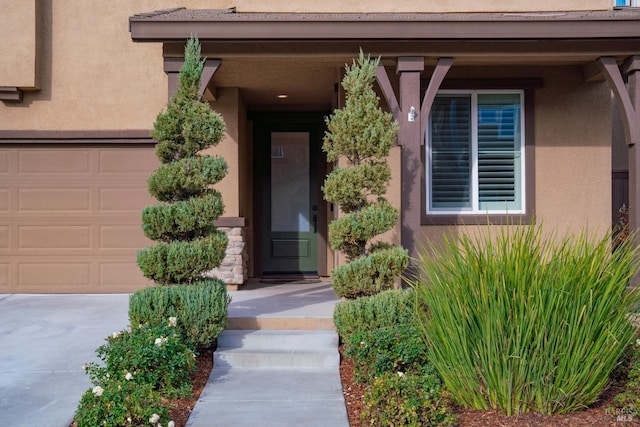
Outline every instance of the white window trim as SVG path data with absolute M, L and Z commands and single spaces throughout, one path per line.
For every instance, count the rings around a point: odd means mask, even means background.
M 431 135 L 431 116 L 427 121 L 427 128 L 425 134 L 425 164 L 426 168 L 425 173 L 426 180 L 425 185 L 426 201 L 426 209 L 427 215 L 486 215 L 525 214 L 527 197 L 526 190 L 526 180 L 527 172 L 526 168 L 525 149 L 526 144 L 525 137 L 525 114 L 524 90 L 503 89 L 489 90 L 439 90 L 437 95 L 471 95 L 471 125 L 472 131 L 471 154 L 472 158 L 471 183 L 471 197 L 472 207 L 456 209 L 446 208 L 433 208 L 431 201 L 431 162 L 432 158 L 430 141 Z M 477 100 L 479 94 L 500 94 L 519 94 L 520 100 L 520 175 L 519 195 L 521 202 L 520 209 L 514 210 L 501 209 L 479 210 L 479 190 L 478 167 L 478 115 Z

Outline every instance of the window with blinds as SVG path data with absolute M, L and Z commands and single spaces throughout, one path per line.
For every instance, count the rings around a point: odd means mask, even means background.
M 523 95 L 521 91 L 453 91 L 439 93 L 433 104 L 430 117 L 427 147 L 427 175 L 428 213 L 436 214 L 465 213 L 475 214 L 484 213 L 523 213 L 524 188 L 523 179 L 524 152 L 522 107 Z

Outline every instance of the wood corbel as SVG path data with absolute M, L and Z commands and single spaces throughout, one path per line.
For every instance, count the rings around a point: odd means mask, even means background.
M 627 89 L 622 74 L 615 58 L 613 57 L 602 57 L 597 60 L 598 66 L 603 73 L 613 93 L 619 112 L 621 113 L 625 136 L 625 140 L 628 146 L 640 143 L 640 90 L 638 82 L 630 84 L 631 94 Z M 640 56 L 635 56 L 626 63 L 640 62 Z M 627 66 L 627 72 L 631 75 L 631 66 Z M 635 69 L 632 74 L 638 74 L 640 69 Z M 638 77 L 634 75 L 634 80 L 638 80 Z M 635 106 L 631 96 L 635 98 Z
M 199 94 L 207 101 L 215 100 L 216 94 L 216 89 L 213 83 L 213 76 L 221 65 L 221 59 L 206 59 L 203 68 L 199 90 Z M 177 89 L 180 69 L 182 68 L 185 58 L 164 57 L 164 70 L 168 77 L 168 99 L 170 99 Z
M 422 101 L 420 108 L 419 115 L 421 131 L 420 136 L 421 144 L 424 144 L 424 138 L 426 129 L 426 125 L 431 109 L 432 105 L 446 75 L 453 64 L 453 58 L 440 58 L 437 63 Z M 377 66 L 376 78 L 392 115 L 398 123 L 404 122 L 404 113 L 400 106 L 385 68 L 381 65 Z M 404 72 L 401 65 L 398 72 Z M 403 144 L 400 140 L 398 144 Z
M 629 229 L 633 231 L 640 229 L 640 54 L 626 59 L 621 71 L 614 57 L 601 57 L 596 61 L 602 71 L 613 93 L 623 124 L 626 142 L 629 148 L 628 157 L 629 189 Z M 640 282 L 640 275 L 636 274 L 632 281 L 637 286 Z M 623 72 L 628 78 L 628 89 L 623 78 Z M 635 235 L 637 240 L 640 236 Z
M 421 106 L 420 118 L 421 128 L 421 144 L 424 144 L 427 121 L 434 101 L 438 91 L 446 75 L 453 64 L 453 58 L 440 58 L 437 63 L 422 101 Z

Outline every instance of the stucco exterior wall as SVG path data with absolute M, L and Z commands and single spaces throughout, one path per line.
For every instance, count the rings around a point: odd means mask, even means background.
M 611 128 L 609 87 L 604 83 L 586 83 L 580 67 L 566 67 L 531 69 L 516 76 L 540 77 L 544 79 L 544 87 L 535 91 L 535 214 L 548 230 L 555 230 L 562 234 L 566 232 L 578 232 L 586 228 L 593 233 L 606 233 L 611 227 Z M 439 240 L 443 235 L 460 232 L 460 227 L 432 226 L 422 226 L 423 239 Z M 478 227 L 466 227 L 472 231 Z
M 611 184 L 611 129 L 609 88 L 606 83 L 584 83 L 581 69 L 566 67 L 549 71 L 545 78 L 551 83 L 536 94 L 536 212 L 548 225 L 556 225 L 560 229 L 577 230 L 584 227 L 606 231 L 610 228 Z
M 550 11 L 608 10 L 614 6 L 611 0 L 572 0 L 560 2 L 552 0 L 512 0 L 508 1 L 494 0 L 404 0 L 326 0 L 319 2 L 304 0 L 235 0 L 238 12 L 296 12 L 301 13 L 318 12 L 323 13 L 376 12 L 380 13 L 391 12 L 420 12 L 429 13 L 452 12 L 517 12 Z
M 228 173 L 226 177 L 216 185 L 216 189 L 221 192 L 225 206 L 224 217 L 235 217 L 240 216 L 240 157 L 239 159 L 240 134 L 246 132 L 240 126 L 240 122 L 241 118 L 239 117 L 241 100 L 239 90 L 235 88 L 222 88 L 218 90 L 218 99 L 210 104 L 212 108 L 223 116 L 227 129 L 225 137 L 218 146 L 206 150 L 207 153 L 221 156 L 226 160 L 228 167 Z
M 23 103 L 0 103 L 0 129 L 25 130 L 103 130 L 150 129 L 157 114 L 167 103 L 167 78 L 163 71 L 162 43 L 133 43 L 128 29 L 128 17 L 137 13 L 182 6 L 192 8 L 227 8 L 234 4 L 229 0 L 184 0 L 177 3 L 172 0 L 142 0 L 133 2 L 128 0 L 94 1 L 58 0 L 40 2 L 41 46 L 39 65 L 41 91 L 25 94 Z M 22 58 L 25 47 L 24 43 L 9 43 L 8 47 L 0 44 L 3 58 Z M 13 6 L 20 15 L 25 15 L 25 5 L 35 5 L 35 0 L 2 0 L 2 6 Z M 11 21 L 12 25 L 24 25 L 27 29 L 34 25 L 34 19 L 24 21 Z M 0 86 L 8 86 L 13 83 L 0 72 Z M 3 10 L 0 27 L 5 35 L 5 10 Z
M 8 86 L 26 88 L 36 88 L 38 84 L 37 64 L 38 42 L 38 31 L 37 0 L 0 0 L 0 25 L 3 35 L 0 39 L 0 79 L 0 86 Z

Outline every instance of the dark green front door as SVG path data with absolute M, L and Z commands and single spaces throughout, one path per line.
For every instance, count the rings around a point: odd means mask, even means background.
M 255 220 L 260 222 L 261 258 L 260 263 L 263 276 L 274 275 L 318 275 L 318 241 L 320 206 L 321 199 L 318 166 L 321 136 L 317 124 L 301 123 L 265 123 L 256 127 L 256 170 L 260 208 L 260 217 Z

